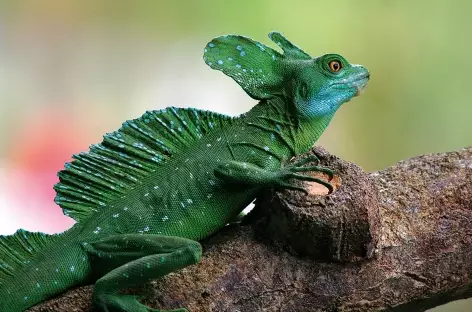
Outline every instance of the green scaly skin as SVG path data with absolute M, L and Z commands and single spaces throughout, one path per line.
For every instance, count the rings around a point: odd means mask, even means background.
M 207 64 L 235 79 L 250 96 L 260 101 L 252 110 L 236 118 L 192 109 L 169 108 L 162 111 L 148 112 L 136 120 L 125 122 L 121 129 L 104 137 L 104 142 L 91 147 L 91 152 L 74 155 L 75 160 L 59 173 L 60 183 L 56 185 L 56 202 L 78 222 L 69 230 L 59 235 L 47 235 L 19 230 L 15 235 L 0 237 L 0 311 L 20 311 L 77 285 L 95 283 L 92 303 L 95 311 L 123 311 L 134 312 L 157 311 L 140 303 L 135 296 L 119 294 L 122 289 L 138 286 L 199 261 L 202 249 L 198 242 L 234 220 L 262 189 L 271 187 L 304 190 L 292 184 L 291 179 L 318 182 L 333 190 L 328 183 L 299 173 L 305 171 L 320 171 L 331 174 L 330 169 L 306 165 L 310 158 L 291 165 L 285 165 L 292 156 L 308 151 L 327 127 L 337 109 L 356 95 L 367 83 L 370 74 L 363 66 L 349 64 L 341 55 L 329 54 L 314 59 L 291 43 L 280 34 L 274 32 L 269 35 L 283 50 L 283 54 L 245 37 L 230 35 L 214 39 L 205 48 L 204 59 Z

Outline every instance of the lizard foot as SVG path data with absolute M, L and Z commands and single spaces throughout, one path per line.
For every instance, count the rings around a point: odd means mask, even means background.
M 319 158 L 315 155 L 311 155 L 294 163 L 283 167 L 278 175 L 278 181 L 277 186 L 284 188 L 302 191 L 307 195 L 308 191 L 304 188 L 294 185 L 285 181 L 289 179 L 295 179 L 303 181 L 307 181 L 319 183 L 327 188 L 330 195 L 334 190 L 333 186 L 329 182 L 333 179 L 334 175 L 333 171 L 328 168 L 315 165 L 313 166 L 303 166 L 310 162 L 314 162 L 319 163 Z M 327 174 L 329 179 L 327 182 L 319 178 L 298 174 L 298 172 L 321 172 Z

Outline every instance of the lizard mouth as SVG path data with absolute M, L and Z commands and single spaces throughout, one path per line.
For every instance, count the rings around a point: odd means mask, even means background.
M 360 95 L 365 88 L 370 78 L 370 73 L 367 71 L 361 71 L 363 72 L 353 75 L 352 75 L 335 83 L 335 87 L 342 89 L 348 89 L 355 88 L 356 92 L 355 96 L 356 96 Z
M 355 96 L 359 96 L 362 93 L 366 86 L 370 78 L 370 74 L 367 72 L 368 73 L 364 73 L 357 76 L 355 78 L 350 84 L 354 87 L 356 87 L 357 91 Z

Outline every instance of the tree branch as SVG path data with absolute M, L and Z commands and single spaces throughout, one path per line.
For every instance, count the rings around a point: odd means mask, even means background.
M 169 308 L 186 307 L 191 311 L 375 311 L 382 310 L 405 311 L 421 311 L 454 300 L 472 296 L 472 147 L 455 152 L 422 156 L 403 161 L 388 169 L 366 175 L 358 166 L 335 158 L 322 149 L 315 149 L 323 164 L 335 169 L 337 175 L 333 181 L 337 189 L 332 195 L 318 196 L 327 191 L 315 183 L 304 183 L 311 193 L 307 196 L 297 192 L 266 193 L 258 202 L 256 211 L 246 218 L 245 225 L 232 225 L 203 242 L 205 251 L 201 263 L 172 274 L 145 287 L 150 294 L 145 302 L 156 308 Z M 27 311 L 88 311 L 90 306 L 91 285 L 71 291 Z

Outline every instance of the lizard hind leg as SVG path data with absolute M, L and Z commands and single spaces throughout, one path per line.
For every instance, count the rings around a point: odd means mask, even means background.
M 160 312 L 164 311 L 150 308 L 138 301 L 137 296 L 120 294 L 121 290 L 142 285 L 149 281 L 198 262 L 201 255 L 201 245 L 195 241 L 178 237 L 147 234 L 124 234 L 120 235 L 114 235 L 98 241 L 88 244 L 85 248 L 91 257 L 93 275 L 100 277 L 95 284 L 92 300 L 93 311 L 108 312 L 146 312 L 151 311 Z M 185 308 L 173 310 L 164 310 L 168 312 L 187 312 Z

